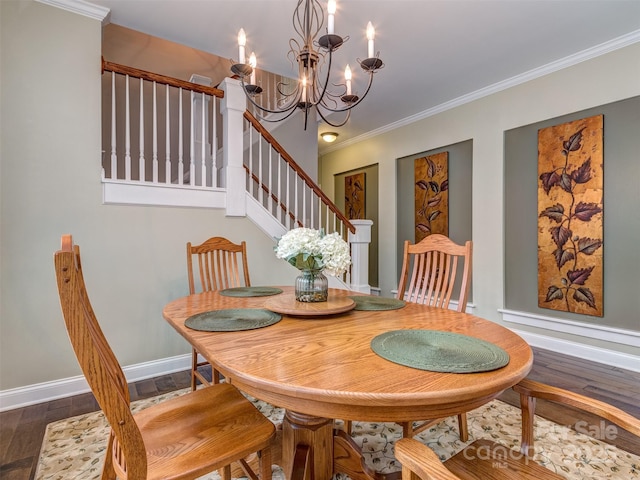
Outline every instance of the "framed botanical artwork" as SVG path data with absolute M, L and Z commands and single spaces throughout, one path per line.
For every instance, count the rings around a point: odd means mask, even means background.
M 448 237 L 449 226 L 448 151 L 418 158 L 414 162 L 415 196 L 415 244 L 430 234 L 442 234 Z
M 603 115 L 590 117 L 538 130 L 538 305 L 542 308 L 603 317 Z
M 365 219 L 365 172 L 350 175 L 345 177 L 345 213 L 348 219 Z

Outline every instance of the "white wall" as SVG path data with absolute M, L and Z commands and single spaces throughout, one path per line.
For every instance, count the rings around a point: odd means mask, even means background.
M 247 239 L 252 284 L 292 284 L 296 271 L 273 255 L 273 241 L 245 218 L 226 218 L 221 210 L 102 205 L 100 177 L 101 137 L 101 21 L 28 0 L 1 0 L 0 5 L 1 37 L 1 136 L 0 177 L 1 185 L 0 278 L 0 392 L 76 376 L 81 373 L 69 343 L 60 310 L 53 264 L 53 252 L 59 248 L 61 234 L 70 233 L 81 247 L 85 277 L 94 307 L 106 335 L 123 367 L 188 353 L 188 345 L 162 318 L 162 308 L 167 302 L 188 293 L 185 246 L 187 241 L 200 242 L 213 235 L 223 235 L 237 242 Z
M 396 244 L 396 159 L 473 138 L 473 218 L 472 237 L 474 244 L 473 279 L 473 300 L 476 307 L 474 314 L 501 323 L 502 317 L 498 310 L 504 307 L 504 250 L 503 197 L 504 157 L 503 153 L 504 131 L 510 129 L 584 109 L 640 95 L 640 43 L 626 47 L 480 99 L 364 140 L 322 156 L 320 170 L 320 182 L 330 198 L 334 196 L 332 179 L 335 174 L 377 163 L 379 167 L 380 222 L 379 257 L 379 275 L 382 294 L 389 296 L 392 289 L 396 289 L 399 272 L 395 253 L 400 246 Z M 576 335 L 519 326 L 519 328 L 564 340 L 603 347 L 626 354 L 640 355 L 640 349 L 635 346 L 582 338 Z M 640 339 L 633 339 L 637 346 Z

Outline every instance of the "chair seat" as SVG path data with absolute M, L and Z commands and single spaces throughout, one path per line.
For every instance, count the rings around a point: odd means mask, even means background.
M 488 480 L 492 479 L 509 480 L 564 480 L 564 477 L 542 466 L 520 452 L 486 439 L 478 439 L 445 462 L 447 469 L 463 480 Z
M 236 459 L 245 457 L 268 446 L 275 436 L 275 426 L 261 413 L 234 387 L 228 384 L 218 384 L 186 394 L 152 406 L 137 413 L 134 417 L 142 435 L 148 456 L 148 479 L 168 479 L 193 478 L 223 467 Z M 199 460 L 203 455 L 217 459 L 216 464 L 207 464 L 205 468 L 200 468 L 203 462 Z

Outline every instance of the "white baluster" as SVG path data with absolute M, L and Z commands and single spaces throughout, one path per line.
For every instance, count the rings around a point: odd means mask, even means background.
M 171 162 L 170 139 L 170 89 L 169 85 L 166 85 L 166 110 L 165 114 L 166 118 L 165 146 L 166 150 L 165 161 L 165 183 L 170 185 L 171 181 Z
M 262 206 L 264 205 L 263 200 L 263 190 L 261 187 L 263 177 L 262 173 L 263 171 L 263 167 L 262 162 L 263 164 L 262 152 L 263 138 L 260 134 L 258 141 L 259 141 L 258 150 L 258 200 Z
M 191 95 L 190 112 L 189 120 L 190 118 L 190 137 L 189 160 L 189 183 L 192 187 L 195 183 L 195 121 L 194 116 L 195 110 L 195 106 L 194 97 L 195 95 L 192 91 Z
M 272 158 L 273 148 L 269 148 L 268 184 L 268 208 L 269 212 L 273 215 L 273 195 L 272 164 Z
M 286 217 L 285 219 L 288 223 L 288 228 L 291 229 L 291 216 L 289 215 L 290 211 L 290 182 L 291 168 L 289 164 L 287 164 L 287 168 L 286 189 L 286 200 L 285 209 Z
M 295 223 L 294 221 L 294 226 L 297 226 L 297 222 L 299 218 L 299 196 L 298 192 L 299 178 L 297 172 L 295 172 L 296 176 L 294 180 L 295 181 L 294 190 L 295 205 L 294 208 L 294 217 Z
M 201 136 L 202 134 L 201 143 L 201 178 L 202 186 L 207 186 L 206 161 L 206 100 L 205 95 L 206 94 L 202 93 L 201 98 L 201 111 L 202 109 L 201 120 L 202 124 L 201 129 Z
M 157 133 L 157 85 L 155 81 L 153 83 L 153 149 L 152 154 L 153 176 L 153 183 L 158 183 L 158 156 Z
M 178 108 L 179 122 L 178 145 L 178 184 L 182 186 L 184 182 L 183 159 L 183 115 L 182 86 L 179 89 L 179 103 Z
M 256 198 L 254 194 L 253 169 L 253 136 L 254 130 L 251 125 L 247 120 L 247 124 L 249 136 L 249 153 L 248 160 L 249 174 L 248 179 L 250 191 L 253 197 Z
M 282 180 L 281 174 L 282 170 L 281 168 L 283 162 L 280 154 L 278 154 L 278 158 L 277 189 L 277 202 L 280 203 L 282 202 L 281 190 Z M 276 204 L 276 218 L 280 217 L 280 221 L 284 224 L 282 213 L 282 209 Z
M 326 231 L 328 231 L 328 228 L 330 224 L 330 209 L 325 204 L 326 211 L 325 230 Z
M 130 88 L 129 75 L 126 76 L 125 95 L 125 106 L 126 110 L 125 115 L 125 180 L 131 180 L 131 166 L 130 133 Z
M 112 95 L 111 136 L 111 179 L 117 179 L 117 158 L 116 147 L 117 143 L 116 138 L 116 98 L 115 79 L 116 75 L 115 72 L 112 72 Z
M 144 136 L 145 132 L 144 127 L 144 98 L 143 94 L 144 90 L 143 80 L 144 79 L 140 78 L 140 94 L 139 117 L 139 181 L 144 182 L 145 180 L 145 172 L 146 168 L 144 154 Z
M 211 184 L 214 188 L 218 186 L 217 177 L 217 151 L 218 147 L 217 128 L 217 97 L 213 96 L 212 99 L 212 123 L 211 146 L 211 153 L 212 161 L 211 174 L 212 182 Z
M 306 204 L 307 186 L 305 181 L 302 186 L 302 206 L 303 224 L 306 228 L 311 226 L 306 222 L 308 222 L 308 218 L 306 208 Z

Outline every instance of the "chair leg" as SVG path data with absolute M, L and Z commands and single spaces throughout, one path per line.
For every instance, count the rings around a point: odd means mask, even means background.
M 461 441 L 464 442 L 468 441 L 468 436 L 469 438 L 468 431 L 467 417 L 466 413 L 463 413 L 458 415 L 459 436 Z
M 229 465 L 225 465 L 227 466 L 223 467 L 218 471 L 220 476 L 222 480 L 230 480 L 232 479 L 231 470 L 231 466 Z
M 536 398 L 532 396 L 528 396 L 521 393 L 520 396 L 522 418 L 521 419 L 522 424 L 521 453 L 529 457 L 533 456 L 535 452 L 534 447 L 534 426 L 536 402 Z
M 191 391 L 195 391 L 197 387 L 197 380 L 196 375 L 195 373 L 198 367 L 197 368 L 198 360 L 198 354 L 194 347 L 193 349 L 192 347 L 192 356 L 191 377 Z
M 117 478 L 113 463 L 113 445 L 114 435 L 111 430 L 109 437 L 108 443 L 101 475 L 101 480 L 116 480 Z
M 270 446 L 266 448 L 259 452 L 259 472 L 260 480 L 272 480 L 272 459 Z
M 404 422 L 401 424 L 403 429 L 403 438 L 412 438 L 414 435 L 413 426 L 413 422 L 411 421 L 409 422 Z
M 344 420 L 344 428 L 345 432 L 349 435 L 351 435 L 352 431 L 352 421 L 350 420 Z

